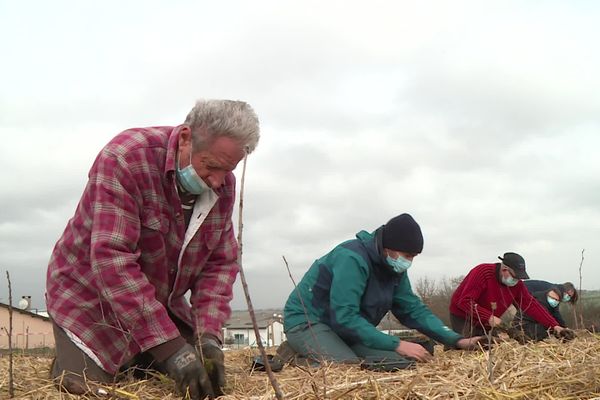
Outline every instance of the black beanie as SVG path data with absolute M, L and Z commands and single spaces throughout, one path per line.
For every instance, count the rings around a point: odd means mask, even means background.
M 382 241 L 383 248 L 410 253 L 421 253 L 423 249 L 423 236 L 420 227 L 411 215 L 405 213 L 391 219 L 383 226 Z

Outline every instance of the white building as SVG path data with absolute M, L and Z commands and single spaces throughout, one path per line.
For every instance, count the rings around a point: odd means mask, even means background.
M 408 328 L 403 325 L 393 316 L 391 312 L 388 312 L 383 318 L 378 325 L 377 329 L 389 335 L 392 335 L 402 337 L 418 335 L 418 331 Z
M 258 343 L 249 313 L 246 309 L 242 311 L 233 311 L 231 317 L 225 324 L 223 328 L 224 347 L 235 348 L 239 348 L 248 346 L 252 347 L 256 347 Z M 263 346 L 267 347 L 278 346 L 286 339 L 283 329 L 283 323 L 282 310 L 271 309 L 269 310 L 261 310 L 255 311 L 260 336 Z

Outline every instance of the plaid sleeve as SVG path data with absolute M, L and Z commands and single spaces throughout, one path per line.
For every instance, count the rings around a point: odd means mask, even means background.
M 153 288 L 137 261 L 140 255 L 137 245 L 140 235 L 140 219 L 141 195 L 137 186 L 135 172 L 148 165 L 143 152 L 135 153 L 126 161 L 105 151 L 99 156 L 90 173 L 88 202 L 91 206 L 92 219 L 91 252 L 90 257 L 92 273 L 95 275 L 98 292 L 105 302 L 109 304 L 121 328 L 128 332 L 143 351 L 178 336 L 177 328 L 169 318 L 164 306 L 156 300 Z

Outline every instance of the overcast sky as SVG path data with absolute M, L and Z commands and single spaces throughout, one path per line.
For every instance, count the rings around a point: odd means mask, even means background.
M 584 248 L 583 289 L 600 289 L 600 55 L 598 51 L 600 3 L 591 1 L 437 1 L 254 1 L 250 2 L 166 1 L 0 1 L 0 244 L 0 302 L 8 302 L 5 270 L 11 273 L 14 303 L 23 295 L 32 295 L 34 307 L 45 308 L 43 297 L 47 264 L 52 249 L 74 211 L 96 153 L 117 133 L 129 127 L 181 124 L 197 98 L 243 99 L 253 105 L 261 121 L 261 142 L 248 161 L 244 203 L 244 267 L 255 307 L 282 307 L 293 286 L 281 256 L 285 256 L 297 282 L 315 259 L 362 229 L 372 231 L 400 212 L 412 213 L 424 232 L 425 248 L 408 272 L 414 284 L 420 276 L 435 279 L 464 275 L 478 263 L 493 262 L 507 250 L 523 254 L 531 277 L 557 282 L 578 281 L 581 253 Z M 233 308 L 246 308 L 238 280 Z

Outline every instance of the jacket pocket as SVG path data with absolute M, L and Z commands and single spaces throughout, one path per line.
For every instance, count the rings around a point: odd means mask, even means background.
M 221 239 L 222 231 L 222 229 L 216 229 L 218 230 L 213 230 L 203 231 L 201 234 L 202 241 L 207 248 L 212 251 L 213 250 L 217 247 Z
M 164 234 L 168 233 L 170 224 L 168 218 L 158 211 L 153 209 L 146 209 L 142 215 L 141 222 L 142 229 L 148 229 L 154 231 L 158 231 Z

